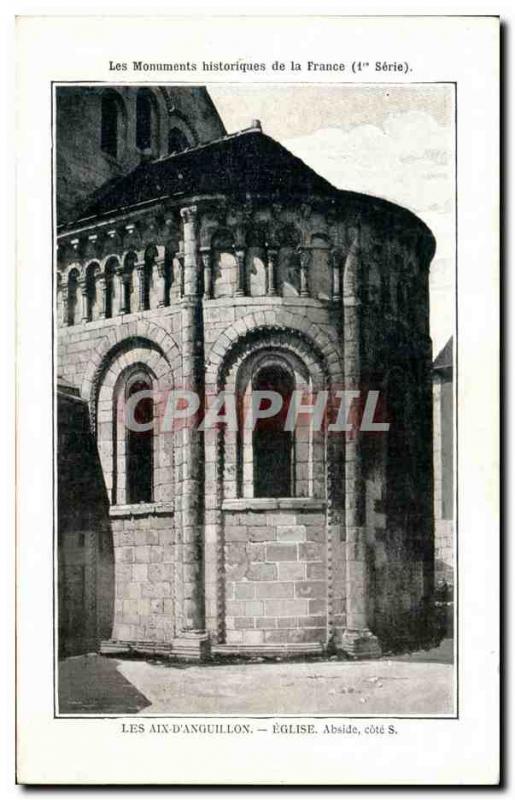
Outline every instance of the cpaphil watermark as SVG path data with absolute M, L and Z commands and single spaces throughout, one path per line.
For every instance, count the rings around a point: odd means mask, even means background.
M 383 433 L 389 431 L 390 426 L 382 396 L 379 390 L 346 389 L 313 391 L 302 389 L 296 389 L 286 394 L 275 390 L 255 389 L 241 393 L 224 391 L 203 396 L 186 388 L 161 391 L 146 388 L 131 394 L 119 408 L 125 426 L 133 432 L 142 433 L 154 430 L 163 433 L 169 433 L 186 426 L 202 431 L 223 427 L 232 432 L 244 430 L 269 430 L 271 434 L 279 429 L 291 432 L 303 427 L 318 432 L 353 434 L 358 431 L 369 433 Z

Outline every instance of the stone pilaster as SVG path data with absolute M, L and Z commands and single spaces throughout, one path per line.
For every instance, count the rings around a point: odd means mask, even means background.
M 198 646 L 198 658 L 202 657 L 206 637 L 204 633 L 205 617 L 203 591 L 203 438 L 196 425 L 185 425 L 182 431 L 183 464 L 181 494 L 182 528 L 183 632 L 188 634 L 188 649 Z M 199 266 L 197 262 L 197 208 L 193 206 L 181 209 L 183 224 L 184 292 L 181 308 L 183 387 L 198 394 L 201 399 L 201 408 L 204 402 L 201 304 L 199 294 Z
M 99 318 L 103 320 L 106 316 L 106 278 L 104 273 L 98 273 L 95 278 L 96 284 L 97 298 L 98 296 Z
M 245 256 L 246 252 L 244 247 L 238 246 L 235 251 L 235 255 L 237 263 L 237 281 L 236 285 L 235 296 L 240 297 L 245 296 L 246 292 L 245 279 Z
M 146 308 L 146 266 L 144 261 L 138 261 L 135 265 L 136 270 L 138 278 L 138 310 L 143 312 Z
M 184 243 L 181 241 L 179 244 L 179 249 L 176 253 L 176 257 L 178 264 L 177 276 L 177 281 L 179 285 L 179 290 L 178 294 L 181 299 L 184 295 Z
M 88 287 L 87 282 L 85 277 L 81 277 L 78 282 L 78 285 L 81 308 L 80 316 L 82 323 L 86 323 L 89 319 L 88 306 Z
M 363 475 L 363 434 L 359 429 L 359 423 L 347 437 L 345 449 L 345 515 L 346 537 L 346 625 L 340 646 L 351 656 L 357 658 L 374 658 L 381 654 L 379 642 L 369 629 L 368 616 L 368 579 L 367 546 L 365 518 L 365 483 Z M 362 379 L 359 281 L 360 277 L 360 254 L 358 232 L 346 258 L 344 276 L 343 299 L 344 325 L 344 378 L 346 390 L 363 390 Z
M 69 286 L 67 280 L 63 280 L 57 290 L 57 325 L 64 327 L 69 325 Z
M 208 300 L 212 298 L 212 261 L 211 248 L 207 246 L 200 249 L 203 268 L 203 295 L 205 300 Z
M 128 287 L 130 278 L 123 266 L 120 265 L 116 270 L 116 274 L 118 279 L 119 297 L 119 313 L 124 314 L 128 313 L 128 294 L 129 290 Z
M 337 250 L 331 253 L 332 283 L 332 302 L 336 304 L 340 304 L 341 284 L 341 253 Z
M 277 266 L 278 250 L 267 245 L 267 296 L 277 296 Z
M 300 297 L 309 297 L 308 278 L 308 273 L 312 258 L 311 250 L 303 247 L 299 249 L 300 287 Z
M 156 258 L 155 266 L 156 272 L 157 292 L 158 296 L 157 305 L 159 309 L 166 305 L 166 287 L 165 264 L 165 257 Z

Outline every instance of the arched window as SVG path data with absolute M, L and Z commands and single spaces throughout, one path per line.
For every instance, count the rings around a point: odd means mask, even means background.
M 111 318 L 113 315 L 113 303 L 115 292 L 115 275 L 118 264 L 117 258 L 111 257 L 107 262 L 104 269 L 105 277 L 105 314 L 106 318 Z
M 122 296 L 121 301 L 122 309 L 122 313 L 129 313 L 134 312 L 137 308 L 136 286 L 134 280 L 135 267 L 137 260 L 137 254 L 133 251 L 129 251 L 124 258 L 122 282 Z
M 189 143 L 185 135 L 179 128 L 174 127 L 170 129 L 168 136 L 168 153 L 172 154 L 180 152 L 189 147 Z
M 120 115 L 121 111 L 119 98 L 114 91 L 107 91 L 102 95 L 101 102 L 101 149 L 106 153 L 116 159 L 119 154 L 119 137 L 121 125 Z
M 87 303 L 86 316 L 88 322 L 97 318 L 98 314 L 98 307 L 97 286 L 96 281 L 100 268 L 98 263 L 94 262 L 87 267 L 86 274 L 86 297 Z
M 253 390 L 277 392 L 282 398 L 282 407 L 280 412 L 272 417 L 257 420 L 253 433 L 254 487 L 254 497 L 289 497 L 294 495 L 294 440 L 292 432 L 284 430 L 290 400 L 295 387 L 293 377 L 282 365 L 272 364 L 261 368 L 254 377 L 252 384 Z
M 156 246 L 152 244 L 146 248 L 144 255 L 144 268 L 142 277 L 144 281 L 143 293 L 144 305 L 144 309 L 147 310 L 158 303 L 154 302 L 158 299 L 154 297 L 154 277 L 155 263 L 158 253 Z
M 149 89 L 139 89 L 136 101 L 136 144 L 137 148 L 143 151 L 150 150 L 155 154 L 158 149 L 158 121 L 156 104 L 155 99 L 152 93 Z
M 153 429 L 154 405 L 151 397 L 142 397 L 136 405 L 134 410 L 133 417 L 138 426 L 144 426 L 144 430 L 133 430 L 131 426 L 127 427 L 126 450 L 126 459 L 127 499 L 128 503 L 152 502 L 153 493 L 153 461 L 154 433 Z M 139 371 L 130 377 L 126 384 L 125 395 L 125 401 L 139 392 L 152 390 L 152 382 L 149 376 L 143 371 Z
M 69 272 L 68 281 L 67 306 L 65 309 L 65 318 L 68 325 L 73 325 L 80 321 L 78 314 L 79 314 L 78 280 L 79 276 L 78 270 L 74 269 Z
M 224 434 L 224 498 L 305 497 L 324 497 L 325 427 L 313 425 L 313 416 L 300 408 L 314 405 L 317 392 L 324 389 L 325 381 L 320 368 L 314 362 L 309 369 L 302 356 L 290 349 L 289 334 L 277 334 L 273 345 L 268 346 L 265 341 L 231 368 L 224 386 L 225 391 L 234 392 L 237 399 L 238 426 L 236 431 L 226 430 Z M 287 418 L 293 403 L 291 418 Z M 260 412 L 253 415 L 252 409 Z

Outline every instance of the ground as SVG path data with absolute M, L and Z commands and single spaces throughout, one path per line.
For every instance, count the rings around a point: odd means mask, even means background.
M 305 662 L 272 662 L 189 665 L 156 660 L 115 659 L 91 654 L 64 659 L 59 666 L 60 712 L 76 714 L 206 714 L 265 715 L 298 714 L 375 715 L 382 714 L 453 714 L 453 641 L 448 639 L 432 650 L 372 661 L 324 660 Z

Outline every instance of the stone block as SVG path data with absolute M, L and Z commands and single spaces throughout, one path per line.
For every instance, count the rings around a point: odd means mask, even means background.
M 277 628 L 281 629 L 286 628 L 293 628 L 297 626 L 297 617 L 280 617 L 276 619 L 277 624 Z
M 236 600 L 241 599 L 254 599 L 256 591 L 256 587 L 255 583 L 245 582 L 234 583 L 234 596 Z
M 264 612 L 263 602 L 255 601 L 246 601 L 245 604 L 245 616 L 251 617 L 262 616 Z
M 302 562 L 278 562 L 278 575 L 279 581 L 286 581 L 301 580 L 306 577 L 306 565 Z
M 159 531 L 155 530 L 150 530 L 145 532 L 144 541 L 146 545 L 159 545 Z
M 226 640 L 228 644 L 241 644 L 243 641 L 243 631 L 239 630 L 229 630 L 229 628 L 226 632 Z
M 150 546 L 142 545 L 135 547 L 135 559 L 136 563 L 143 563 L 148 564 L 150 561 Z
M 141 584 L 141 593 L 142 597 L 148 597 L 149 599 L 156 598 L 162 598 L 171 596 L 171 584 L 168 582 L 157 582 L 153 583 L 150 582 Z
M 254 562 L 260 562 L 265 561 L 265 545 L 262 543 L 247 543 L 247 553 L 249 561 Z
M 307 579 L 318 580 L 326 580 L 326 566 L 322 563 L 316 562 L 314 563 L 308 563 L 306 566 L 306 575 Z
M 264 630 L 264 642 L 268 644 L 280 644 L 288 642 L 288 630 Z
M 302 628 L 311 627 L 324 627 L 326 624 L 326 616 L 306 616 L 304 617 L 298 617 L 297 622 L 298 626 Z
M 127 564 L 123 563 L 117 563 L 115 566 L 115 583 L 122 583 L 131 581 L 133 576 L 133 571 L 136 565 Z
M 273 600 L 265 600 L 265 615 L 273 617 L 296 616 L 298 615 L 302 616 L 307 614 L 307 599 L 275 599 Z
M 294 598 L 294 583 L 284 583 L 276 581 L 270 582 L 266 582 L 256 584 L 256 598 Z
M 226 601 L 226 612 L 227 616 L 243 616 L 244 612 L 244 603 L 240 601 Z
M 261 563 L 249 564 L 246 572 L 246 576 L 249 580 L 258 581 L 273 581 L 277 576 L 277 567 L 273 564 Z
M 118 561 L 122 563 L 130 563 L 134 562 L 135 558 L 135 553 L 133 547 L 119 547 L 116 552 L 116 556 Z
M 248 529 L 244 526 L 238 526 L 226 525 L 224 529 L 224 537 L 226 542 L 246 542 L 249 537 L 248 533 Z
M 162 581 L 164 577 L 163 570 L 163 564 L 149 564 L 147 569 L 148 577 L 149 582 L 154 582 Z
M 302 598 L 322 598 L 326 596 L 326 581 L 304 581 L 295 583 L 295 596 Z
M 277 542 L 304 542 L 306 538 L 306 528 L 302 525 L 295 525 L 287 526 L 277 525 Z
M 245 542 L 230 542 L 225 545 L 225 559 L 227 564 L 233 564 L 245 562 L 247 559 Z
M 293 513 L 281 512 L 277 512 L 273 513 L 267 513 L 267 525 L 274 527 L 279 525 L 284 526 L 296 525 L 297 521 L 297 515 Z
M 297 544 L 268 544 L 266 551 L 266 555 L 267 561 L 293 561 L 297 560 Z M 300 545 L 301 547 L 306 545 Z
M 254 617 L 234 617 L 234 628 L 238 630 L 239 629 L 248 629 L 254 627 Z
M 265 513 L 247 512 L 245 516 L 245 523 L 250 527 L 259 527 L 267 525 L 267 518 Z
M 299 544 L 299 557 L 301 561 L 322 561 L 324 558 L 324 549 L 322 545 L 318 543 L 307 542 L 303 544 Z
M 327 535 L 327 530 L 325 524 L 320 526 L 316 526 L 312 525 L 306 526 L 306 541 L 311 542 L 322 543 L 326 541 Z
M 258 645 L 263 643 L 265 631 L 259 630 L 243 630 L 243 643 L 251 645 Z
M 251 526 L 247 528 L 248 534 L 248 540 L 251 542 L 271 542 L 276 541 L 277 533 L 275 528 L 267 527 L 257 527 Z

